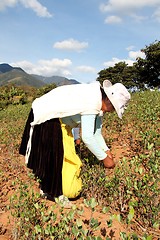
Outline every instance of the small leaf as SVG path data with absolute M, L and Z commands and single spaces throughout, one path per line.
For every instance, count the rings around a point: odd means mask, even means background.
M 37 234 L 40 233 L 41 233 L 42 230 L 41 229 L 40 225 L 37 225 L 34 227 Z
M 104 214 L 108 212 L 109 212 L 109 207 L 103 207 L 102 211 Z
M 159 229 L 159 224 L 160 223 L 156 222 L 153 224 L 153 228 L 158 229 Z
M 134 216 L 134 210 L 133 206 L 130 206 L 130 208 L 129 213 L 127 218 L 128 218 L 129 223 L 130 223 Z
M 82 227 L 82 220 L 80 219 L 76 219 L 76 223 L 79 229 L 79 227 Z
M 143 172 L 143 168 L 141 166 L 138 171 L 141 175 Z
M 112 219 L 108 220 L 110 221 L 106 221 L 108 227 L 112 227 Z
M 149 142 L 147 147 L 149 151 L 150 150 L 153 148 L 154 144 L 154 143 L 149 144 Z
M 34 206 L 36 209 L 39 209 L 39 204 L 37 203 L 35 203 Z
M 91 198 L 90 203 L 90 205 L 92 209 L 96 207 L 98 204 L 96 200 L 94 199 L 96 198 Z

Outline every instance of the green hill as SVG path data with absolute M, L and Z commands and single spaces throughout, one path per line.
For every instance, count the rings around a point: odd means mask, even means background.
M 44 82 L 35 78 L 31 75 L 30 75 L 25 72 L 21 70 L 18 70 L 14 69 L 7 72 L 3 73 L 0 74 L 0 86 L 8 85 L 9 84 L 13 84 L 17 86 L 32 86 L 38 88 L 44 86 L 45 84 Z
M 18 67 L 13 67 L 6 63 L 2 63 L 4 64 L 0 64 L 0 73 L 5 73 L 15 69 L 16 70 L 20 70 L 24 72 L 24 70 Z
M 64 77 L 58 76 L 45 77 L 43 76 L 30 74 L 26 73 L 23 69 L 17 67 L 13 67 L 8 64 L 4 63 L 2 64 L 0 64 L 0 86 L 4 86 L 10 84 L 17 86 L 29 86 L 37 88 L 39 88 L 45 85 L 52 84 L 56 84 L 57 86 L 73 84 L 77 84 L 80 83 L 73 79 L 70 80 Z
M 66 85 L 75 84 L 79 84 L 79 82 L 73 79 L 69 79 L 65 77 L 59 76 L 54 76 L 48 77 L 37 75 L 31 75 L 33 76 L 37 79 L 41 80 L 42 81 L 46 84 L 51 84 L 53 83 L 57 85 L 58 86 Z

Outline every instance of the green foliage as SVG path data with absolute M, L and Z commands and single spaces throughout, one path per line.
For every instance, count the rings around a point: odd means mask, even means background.
M 121 62 L 117 63 L 114 67 L 110 67 L 106 69 L 101 70 L 98 74 L 99 74 L 97 80 L 101 82 L 101 83 L 106 79 L 110 80 L 113 84 L 119 82 L 123 83 L 127 88 L 132 88 L 136 87 L 139 89 L 145 89 L 146 85 L 151 88 L 160 86 L 160 41 L 156 41 L 153 43 L 141 50 L 145 55 L 145 59 L 143 59 L 139 57 L 133 65 L 134 66 L 128 66 L 125 62 Z
M 159 117 L 160 107 L 159 103 L 160 99 L 160 93 L 157 91 L 152 92 L 148 91 L 133 94 L 131 102 L 121 123 L 120 121 L 113 116 L 109 115 L 104 122 L 104 129 L 108 135 L 106 137 L 106 142 L 108 142 L 112 145 L 111 137 L 114 136 L 113 142 L 116 139 L 119 143 L 123 144 L 123 143 L 127 144 L 130 149 L 128 155 L 119 162 L 111 176 L 105 176 L 103 165 L 99 164 L 95 164 L 90 167 L 85 159 L 82 174 L 83 178 L 84 184 L 83 194 L 85 198 L 92 197 L 96 198 L 99 204 L 109 209 L 109 210 L 114 209 L 118 211 L 122 219 L 128 224 L 142 225 L 144 229 L 154 228 L 154 226 L 159 226 L 159 195 L 160 191 L 159 186 L 159 182 L 160 178 L 159 173 L 160 146 Z
M 1 144 L 5 144 L 9 152 L 12 148 L 14 152 L 18 150 L 20 142 L 26 121 L 28 114 L 30 110 L 31 104 L 25 104 L 23 105 L 9 105 L 7 109 L 4 109 L 0 111 L 0 119 L 1 123 L 0 132 Z
M 90 214 L 89 219 L 82 219 L 83 207 L 74 207 L 66 213 L 64 209 L 59 206 L 59 211 L 53 207 L 49 207 L 45 199 L 42 200 L 38 194 L 34 193 L 32 183 L 33 179 L 24 183 L 20 180 L 15 182 L 17 190 L 11 199 L 10 208 L 15 221 L 14 239 L 105 239 L 112 239 L 111 236 L 103 235 L 99 236 L 95 236 L 100 223 L 92 214 L 98 209 L 111 217 L 106 220 L 106 229 L 111 228 L 115 219 L 120 222 L 127 224 L 128 228 L 133 229 L 129 233 L 121 232 L 120 239 L 132 240 L 141 239 L 147 240 L 154 239 L 154 234 L 158 240 L 159 216 L 159 179 L 160 139 L 159 125 L 160 99 L 160 92 L 156 91 L 147 91 L 132 94 L 132 99 L 124 115 L 123 120 L 119 120 L 115 114 L 108 114 L 104 120 L 103 130 L 106 137 L 107 144 L 111 147 L 114 142 L 122 146 L 127 153 L 123 158 L 119 159 L 118 163 L 111 175 L 107 175 L 102 163 L 100 163 L 82 146 L 83 154 L 81 155 L 83 163 L 82 173 L 83 187 L 82 196 L 84 199 L 84 206 L 90 209 Z M 19 145 L 25 123 L 31 103 L 20 105 L 10 105 L 6 108 L 0 111 L 1 127 L 0 131 L 1 137 L 1 144 L 5 145 L 8 152 L 11 152 L 11 156 L 15 158 Z
M 45 86 L 38 89 L 37 92 L 36 97 L 39 97 L 45 94 L 55 88 L 56 88 L 56 84 L 47 84 L 49 85 L 45 85 Z
M 107 79 L 109 80 L 114 84 L 118 82 L 122 83 L 128 88 L 135 87 L 133 86 L 138 86 L 137 82 L 136 81 L 135 74 L 135 70 L 134 66 L 129 66 L 124 62 L 120 62 L 116 64 L 115 65 L 114 67 L 110 67 L 106 69 L 102 70 L 98 73 L 99 75 L 100 76 L 96 79 L 101 82 L 101 85 L 103 81 Z
M 31 102 L 37 97 L 39 97 L 56 87 L 56 85 L 54 84 L 49 84 L 37 89 L 32 87 L 26 86 L 4 85 L 6 86 L 0 87 L 0 110 L 4 109 L 6 106 L 11 105 L 16 105 L 20 104 L 22 105 Z
M 11 198 L 9 208 L 11 209 L 11 213 L 15 221 L 15 227 L 13 235 L 14 239 L 70 239 L 97 239 L 102 240 L 101 236 L 94 236 L 94 231 L 98 229 L 100 222 L 92 217 L 92 213 L 97 205 L 95 199 L 91 199 L 91 200 L 85 203 L 87 207 L 91 209 L 91 215 L 89 219 L 81 220 L 81 216 L 84 211 L 82 207 L 78 209 L 75 205 L 67 212 L 56 199 L 57 205 L 55 204 L 50 207 L 47 206 L 45 201 L 40 200 L 40 195 L 33 192 L 32 184 L 16 181 L 17 190 Z M 59 209 L 58 213 L 55 211 L 58 207 Z
M 19 86 L 24 86 L 28 87 L 31 86 L 35 88 L 37 88 L 43 86 L 44 86 L 44 82 L 34 77 L 33 75 L 29 74 L 28 74 L 20 68 L 15 68 L 7 64 L 5 64 L 5 66 L 2 64 L 0 64 L 0 69 L 2 69 L 2 71 L 0 75 L 0 86 L 4 86 L 12 84 L 12 85 Z
M 17 104 L 21 103 L 22 104 L 26 103 L 27 99 L 25 94 L 22 90 L 22 89 L 12 86 L 4 86 L 6 87 L 1 87 L 0 96 L 0 109 L 3 109 L 6 105 L 13 104 Z
M 16 105 L 20 104 L 22 105 L 27 103 L 33 100 L 33 97 L 35 93 L 35 89 L 30 87 L 20 87 L 12 85 L 5 85 L 7 86 L 0 87 L 0 110 L 4 109 L 6 106 L 11 105 Z
M 138 57 L 137 62 L 135 66 L 136 67 L 139 78 L 139 81 L 142 82 L 150 87 L 160 87 L 160 41 L 156 41 L 148 46 L 147 45 L 144 49 L 140 50 L 145 53 L 145 59 L 139 58 Z

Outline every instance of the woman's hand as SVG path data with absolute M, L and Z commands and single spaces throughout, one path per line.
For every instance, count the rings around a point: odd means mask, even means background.
M 114 162 L 112 153 L 111 153 L 109 149 L 107 152 L 106 150 L 107 156 L 105 159 L 103 159 L 104 166 L 107 168 L 114 168 L 115 166 L 115 162 Z
M 80 145 L 81 141 L 80 139 L 76 139 L 75 142 L 76 145 Z
M 112 160 L 113 158 L 113 156 L 110 150 L 107 150 L 106 152 L 107 156 L 111 158 Z

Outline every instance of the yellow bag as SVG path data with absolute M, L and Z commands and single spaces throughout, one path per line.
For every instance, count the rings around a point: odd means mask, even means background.
M 69 198 L 73 198 L 77 197 L 80 193 L 82 188 L 82 181 L 80 177 L 79 177 L 82 164 L 82 163 L 78 155 L 76 154 L 75 149 L 74 140 L 71 129 L 70 127 L 62 123 L 61 125 L 63 137 L 64 156 L 63 160 L 62 177 L 62 183 L 63 195 L 64 195 Z

